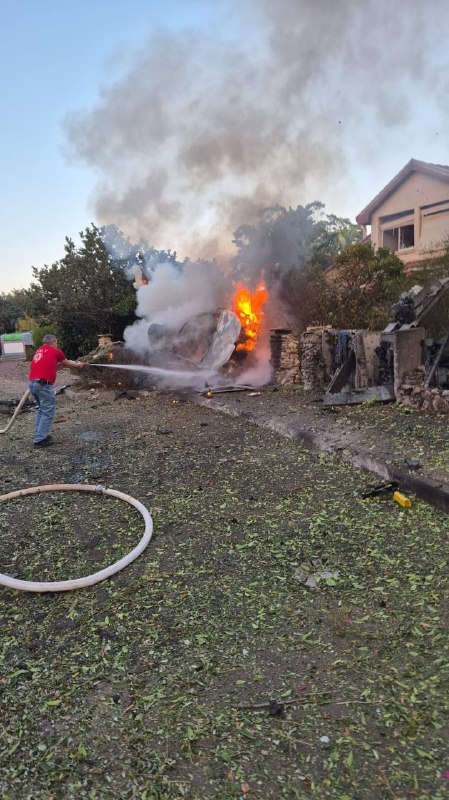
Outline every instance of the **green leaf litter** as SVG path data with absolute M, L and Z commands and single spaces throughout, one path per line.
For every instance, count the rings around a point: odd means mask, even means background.
M 82 592 L 37 595 L 0 590 L 0 796 L 5 800 L 137 798 L 144 800 L 228 800 L 240 798 L 333 798 L 337 800 L 443 800 L 448 794 L 449 619 L 448 615 L 447 516 L 417 500 L 410 509 L 401 509 L 390 496 L 361 500 L 368 476 L 334 459 L 319 456 L 276 434 L 188 403 L 181 397 L 154 392 L 139 400 L 114 402 L 108 393 L 100 401 L 83 392 L 59 404 L 68 420 L 55 427 L 55 446 L 39 453 L 31 449 L 31 418 L 22 415 L 9 436 L 0 439 L 2 455 L 1 491 L 54 482 L 102 483 L 134 496 L 148 506 L 154 518 L 155 536 L 143 556 L 114 578 Z M 104 496 L 51 493 L 0 505 L 0 571 L 31 579 L 63 579 L 95 571 L 121 557 L 140 540 L 142 517 L 123 503 Z M 312 589 L 294 577 L 296 570 L 333 575 Z

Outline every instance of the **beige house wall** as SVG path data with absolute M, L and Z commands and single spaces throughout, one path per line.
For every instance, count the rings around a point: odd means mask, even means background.
M 382 246 L 385 225 L 396 227 L 402 224 L 414 224 L 414 246 L 395 251 L 405 263 L 422 260 L 441 251 L 442 243 L 449 238 L 449 183 L 421 173 L 415 172 L 406 178 L 402 184 L 372 213 L 371 222 L 371 240 L 375 247 Z M 384 217 L 404 213 L 403 219 L 388 221 Z

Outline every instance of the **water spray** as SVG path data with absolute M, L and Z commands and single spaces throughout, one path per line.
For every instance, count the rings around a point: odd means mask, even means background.
M 111 364 L 91 364 L 90 366 L 97 368 L 120 369 L 135 372 L 141 372 L 149 374 L 175 387 L 185 386 L 186 387 L 190 386 L 198 388 L 200 386 L 206 387 L 210 382 L 218 377 L 216 371 L 199 367 L 195 371 L 191 370 L 178 370 L 166 368 L 137 365 Z

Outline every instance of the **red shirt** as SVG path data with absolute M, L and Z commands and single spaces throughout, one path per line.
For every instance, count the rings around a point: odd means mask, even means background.
M 32 358 L 29 376 L 29 380 L 43 379 L 48 381 L 52 384 L 56 382 L 57 364 L 66 360 L 65 354 L 60 350 L 50 345 L 42 345 L 36 352 Z

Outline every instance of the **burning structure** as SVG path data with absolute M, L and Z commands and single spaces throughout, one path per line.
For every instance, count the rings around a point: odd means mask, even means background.
M 150 381 L 164 388 L 189 388 L 201 390 L 210 386 L 238 384 L 262 385 L 271 378 L 269 354 L 264 345 L 264 307 L 268 300 L 268 293 L 264 284 L 260 282 L 253 291 L 241 284 L 233 285 L 232 292 L 226 291 L 222 272 L 207 280 L 199 265 L 189 265 L 181 271 L 172 264 L 165 263 L 159 266 L 150 279 L 139 280 L 134 270 L 133 276 L 137 290 L 139 320 L 125 330 L 125 348 L 112 348 L 106 353 L 98 353 L 93 359 L 103 366 L 116 366 L 133 372 L 136 376 L 136 383 L 141 386 Z

